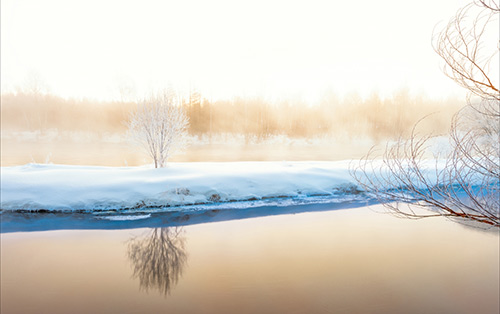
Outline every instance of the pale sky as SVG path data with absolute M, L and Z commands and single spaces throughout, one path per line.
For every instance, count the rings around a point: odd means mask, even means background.
M 220 0 L 136 0 L 1 0 L 1 76 L 2 92 L 11 91 L 37 76 L 52 93 L 67 97 L 85 97 L 108 100 L 121 98 L 120 88 L 129 89 L 131 96 L 141 96 L 150 91 L 171 84 L 180 89 L 195 87 L 211 99 L 259 95 L 267 97 L 298 96 L 313 101 L 329 88 L 340 95 L 356 91 L 365 96 L 376 91 L 385 97 L 402 88 L 434 98 L 460 95 L 463 91 L 441 73 L 442 62 L 431 48 L 432 31 L 436 24 L 448 21 L 458 9 L 469 2 L 460 0 L 415 0 L 299 1 L 254 0 L 250 1 Z

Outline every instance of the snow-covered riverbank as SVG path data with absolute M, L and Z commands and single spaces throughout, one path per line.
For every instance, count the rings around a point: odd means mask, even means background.
M 1 168 L 1 209 L 5 211 L 20 210 L 76 211 L 142 209 L 157 207 L 169 208 L 183 206 L 194 206 L 224 203 L 255 202 L 269 202 L 291 204 L 303 202 L 335 202 L 363 197 L 349 174 L 349 162 L 284 162 L 170 163 L 167 168 L 155 169 L 147 166 L 141 167 L 106 167 L 30 164 L 22 166 Z

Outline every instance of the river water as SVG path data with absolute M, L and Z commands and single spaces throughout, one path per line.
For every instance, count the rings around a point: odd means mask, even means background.
M 309 212 L 166 227 L 108 230 L 57 230 L 22 232 L 5 232 L 1 234 L 1 313 L 302 313 L 498 313 L 500 309 L 500 240 L 498 231 L 486 231 L 464 226 L 445 219 L 404 220 L 376 212 L 382 207 L 374 206 L 336 210 Z

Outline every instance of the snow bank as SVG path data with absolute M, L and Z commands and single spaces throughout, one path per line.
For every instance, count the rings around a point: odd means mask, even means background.
M 349 162 L 255 162 L 193 163 L 170 163 L 167 168 L 155 169 L 148 167 L 102 167 L 30 164 L 22 166 L 1 168 L 1 210 L 53 210 L 62 211 L 85 210 L 117 210 L 156 207 L 168 207 L 270 199 L 285 199 L 315 197 L 321 196 L 333 198 L 348 194 L 358 194 L 353 180 L 349 174 Z

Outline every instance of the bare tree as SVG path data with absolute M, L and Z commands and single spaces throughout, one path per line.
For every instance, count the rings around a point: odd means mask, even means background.
M 189 123 L 186 115 L 180 103 L 173 92 L 165 91 L 157 96 L 153 96 L 140 102 L 136 111 L 130 117 L 128 124 L 129 132 L 133 139 L 143 147 L 154 161 L 155 168 L 161 167 L 165 167 L 168 159 L 175 151 L 185 146 L 185 137 Z
M 362 187 L 381 201 L 390 211 L 398 216 L 415 219 L 436 216 L 442 216 L 500 227 L 500 96 L 496 79 L 490 76 L 489 67 L 499 48 L 487 56 L 482 51 L 485 32 L 492 26 L 498 26 L 499 5 L 492 1 L 479 1 L 479 3 L 471 4 L 458 11 L 441 32 L 434 36 L 434 49 L 445 62 L 444 73 L 469 92 L 468 105 L 453 116 L 449 137 L 450 141 L 449 153 L 444 156 L 435 156 L 434 162 L 429 158 L 428 149 L 432 136 L 419 136 L 415 127 L 409 139 L 401 139 L 391 146 L 387 146 L 381 161 L 374 161 L 371 154 L 364 158 L 352 172 L 354 177 Z M 414 210 L 419 206 L 431 210 L 423 212 Z M 479 8 L 479 12 L 470 20 L 470 13 Z
M 133 268 L 133 278 L 139 278 L 141 288 L 147 291 L 151 289 L 158 289 L 160 293 L 166 296 L 170 293 L 172 287 L 176 285 L 181 276 L 188 257 L 185 248 L 185 238 L 183 235 L 182 228 L 153 228 L 151 232 L 143 237 L 135 237 L 129 240 L 128 245 L 128 256 Z

